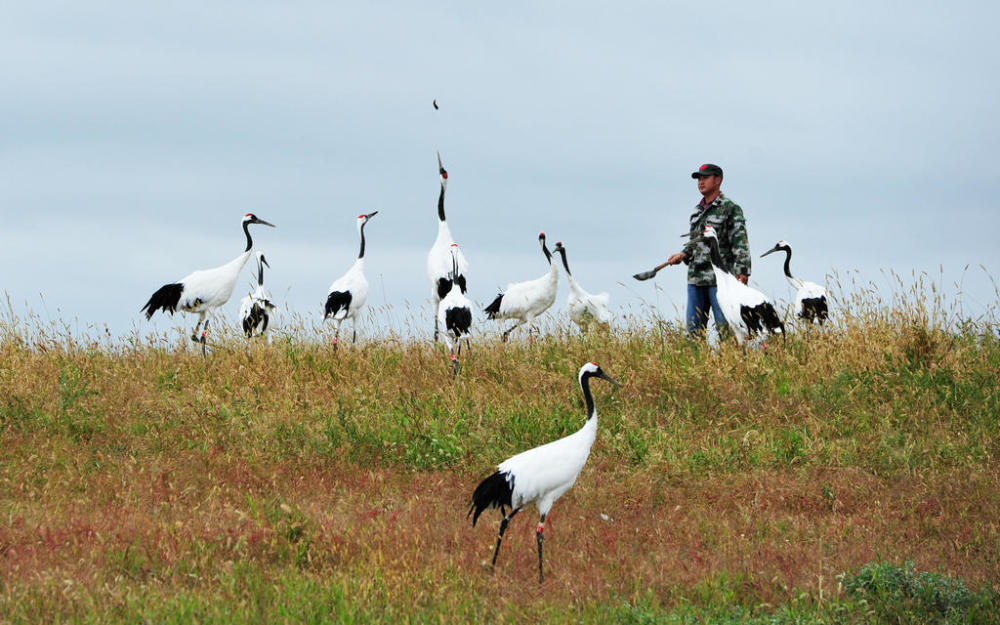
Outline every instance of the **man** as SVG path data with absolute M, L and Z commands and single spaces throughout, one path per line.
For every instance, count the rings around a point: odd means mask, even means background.
M 709 248 L 702 239 L 705 223 L 712 223 L 718 236 L 720 254 L 725 270 L 735 274 L 742 283 L 747 284 L 751 267 L 751 259 L 744 215 L 741 208 L 721 192 L 723 170 L 715 164 L 705 164 L 692 174 L 702 198 L 690 217 L 689 241 L 684 246 L 681 251 L 670 256 L 667 261 L 648 272 L 635 275 L 636 279 L 647 279 L 666 266 L 684 263 L 688 265 L 686 326 L 689 333 L 704 333 L 707 327 L 709 309 L 713 313 L 717 327 L 722 334 L 729 330 L 717 300 L 715 276 L 711 265 Z

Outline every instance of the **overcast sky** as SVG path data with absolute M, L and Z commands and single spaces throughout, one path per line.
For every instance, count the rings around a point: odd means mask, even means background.
M 83 2 L 3 2 L 0 14 L 0 284 L 16 310 L 124 335 L 194 324 L 192 317 L 143 319 L 139 310 L 154 290 L 197 269 L 220 266 L 244 250 L 240 218 L 249 211 L 279 227 L 254 229 L 255 242 L 272 263 L 266 285 L 283 308 L 318 322 L 328 287 L 357 257 L 356 215 L 379 210 L 368 226 L 367 270 L 375 316 L 361 325 L 362 334 L 431 323 L 425 256 L 436 235 L 437 150 L 450 174 L 446 208 L 451 229 L 470 262 L 470 297 L 485 305 L 509 282 L 539 277 L 548 269 L 536 243 L 540 230 L 566 245 L 574 274 L 587 290 L 609 292 L 617 311 L 637 314 L 652 304 L 665 319 L 679 319 L 685 304 L 684 269 L 668 267 L 653 281 L 638 283 L 629 277 L 677 252 L 698 192 L 689 172 L 709 161 L 726 171 L 723 191 L 745 209 L 753 256 L 752 284 L 779 300 L 790 298 L 779 256 L 757 259 L 780 238 L 794 245 L 793 272 L 809 281 L 871 284 L 891 298 L 893 271 L 907 280 L 922 271 L 972 316 L 996 308 L 1000 175 L 998 6 L 995 2 L 589 2 Z M 250 289 L 250 264 L 217 323 L 235 323 L 238 299 Z M 552 315 L 566 315 L 564 280 Z M 480 329 L 495 328 L 480 315 Z

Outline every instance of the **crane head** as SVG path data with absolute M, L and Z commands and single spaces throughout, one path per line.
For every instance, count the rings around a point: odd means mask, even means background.
M 252 213 L 247 213 L 242 220 L 244 224 L 256 224 L 268 226 L 275 227 L 274 224 L 268 222 L 260 219 Z
M 703 236 L 706 238 L 712 238 L 717 239 L 717 235 L 714 226 L 711 224 L 706 224 L 704 230 Z
M 587 362 L 580 368 L 579 377 L 581 383 L 586 379 L 592 377 L 598 377 L 608 381 L 616 386 L 620 386 L 618 382 L 606 374 L 596 362 Z
M 441 153 L 437 152 L 437 157 L 439 168 L 439 174 L 441 178 L 442 185 L 446 185 L 448 177 L 448 173 L 443 166 L 440 154 Z
M 362 214 L 358 215 L 356 222 L 357 229 L 360 233 L 361 230 L 368 221 L 378 213 L 378 211 L 374 211 L 367 214 Z
M 784 240 L 779 240 L 773 248 L 761 255 L 762 258 L 772 253 L 780 251 L 785 251 L 790 252 L 791 248 L 790 244 Z

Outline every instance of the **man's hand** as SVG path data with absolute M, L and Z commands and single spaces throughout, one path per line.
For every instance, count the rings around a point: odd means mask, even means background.
M 676 265 L 681 263 L 688 257 L 684 252 L 680 252 L 672 255 L 668 258 L 667 263 L 669 265 Z

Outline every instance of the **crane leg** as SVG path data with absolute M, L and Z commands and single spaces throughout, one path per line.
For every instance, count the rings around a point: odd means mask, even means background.
M 510 514 L 505 515 L 500 525 L 499 533 L 491 564 L 491 570 L 495 565 L 503 537 L 510 520 L 519 512 L 520 508 L 516 508 L 511 511 Z
M 524 322 L 519 322 L 504 332 L 502 336 L 502 342 L 506 342 L 511 332 L 512 332 Z
M 205 319 L 204 328 L 200 336 L 200 340 L 202 351 L 203 356 L 207 355 L 206 354 L 206 336 L 209 324 L 210 319 Z
M 543 534 L 546 515 L 542 513 L 536 532 L 536 537 L 538 552 L 539 580 L 540 585 L 543 581 Z

